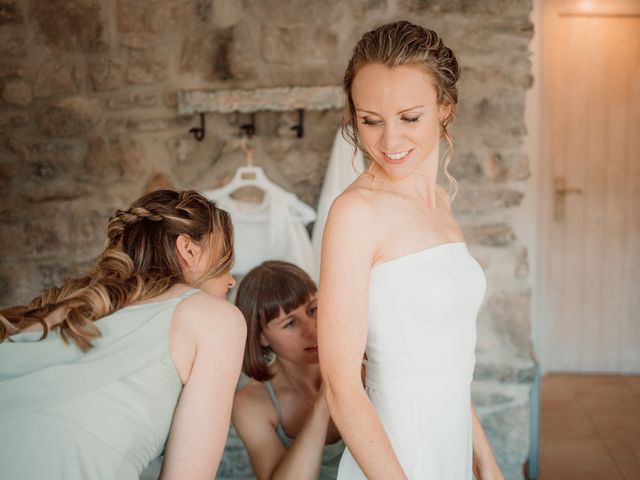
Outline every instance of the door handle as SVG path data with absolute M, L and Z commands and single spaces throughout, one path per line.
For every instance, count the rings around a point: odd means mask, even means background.
M 568 187 L 566 184 L 566 179 L 563 177 L 556 177 L 554 180 L 554 217 L 556 221 L 562 221 L 565 217 L 565 197 L 570 194 L 582 194 L 582 189 L 575 187 Z

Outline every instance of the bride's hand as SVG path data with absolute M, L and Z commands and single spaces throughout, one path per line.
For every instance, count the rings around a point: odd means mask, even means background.
M 488 465 L 480 465 L 479 466 L 477 462 L 473 462 L 473 474 L 477 480 L 504 480 L 502 473 L 498 465 L 494 462 L 492 462 Z

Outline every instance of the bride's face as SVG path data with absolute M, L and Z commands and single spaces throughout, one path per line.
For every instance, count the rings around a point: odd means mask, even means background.
M 391 178 L 402 178 L 408 175 L 422 164 L 437 147 L 440 135 L 440 121 L 445 112 L 445 108 L 438 104 L 436 91 L 423 67 L 416 64 L 403 65 L 390 68 L 376 62 L 361 67 L 354 79 L 352 86 L 352 96 L 356 111 L 358 135 L 369 157 Z

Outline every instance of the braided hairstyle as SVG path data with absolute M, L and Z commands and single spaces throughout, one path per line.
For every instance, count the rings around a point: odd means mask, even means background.
M 448 107 L 440 126 L 441 137 L 447 141 L 448 147 L 442 159 L 443 172 L 449 182 L 451 198 L 456 197 L 457 183 L 447 170 L 453 154 L 453 142 L 448 127 L 454 116 L 458 95 L 456 84 L 460 74 L 457 58 L 451 49 L 444 45 L 443 41 L 435 31 L 407 21 L 399 21 L 386 24 L 364 34 L 355 46 L 344 75 L 343 85 L 347 100 L 343 113 L 342 124 L 342 133 L 346 140 L 365 153 L 357 133 L 357 121 L 355 105 L 352 96 L 352 84 L 359 69 L 368 64 L 379 63 L 390 68 L 410 64 L 422 65 L 436 90 L 439 104 Z
M 196 191 L 158 190 L 147 194 L 135 201 L 128 210 L 118 210 L 108 223 L 106 248 L 97 258 L 86 276 L 67 280 L 63 286 L 46 289 L 27 306 L 16 306 L 0 311 L 0 342 L 36 323 L 44 327 L 41 339 L 47 336 L 49 329 L 44 317 L 60 308 L 64 319 L 54 326 L 65 343 L 73 342 L 85 352 L 92 347 L 91 339 L 101 335 L 94 322 L 115 311 L 140 300 L 160 295 L 176 283 L 185 282 L 179 256 L 176 250 L 176 241 L 179 235 L 185 235 L 198 244 L 214 252 L 206 276 L 196 280 L 197 284 L 210 278 L 217 277 L 229 271 L 233 263 L 233 234 L 230 216 Z

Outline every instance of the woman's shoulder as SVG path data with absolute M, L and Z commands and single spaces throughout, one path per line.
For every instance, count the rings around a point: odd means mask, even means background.
M 246 414 L 250 413 L 253 416 L 267 417 L 273 424 L 277 423 L 277 413 L 266 384 L 256 380 L 251 380 L 248 384 L 244 386 L 236 392 L 234 400 L 234 410 L 239 414 Z
M 227 300 L 213 296 L 205 292 L 199 291 L 181 301 L 175 309 L 174 316 L 178 325 L 182 325 L 196 334 L 198 338 L 209 333 L 220 334 L 221 330 L 230 333 L 246 334 L 246 323 L 242 314 L 238 308 Z

